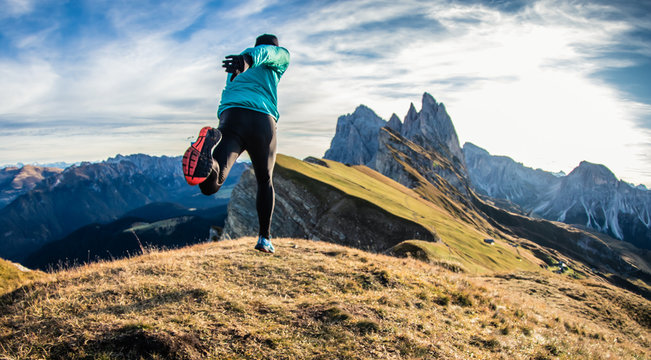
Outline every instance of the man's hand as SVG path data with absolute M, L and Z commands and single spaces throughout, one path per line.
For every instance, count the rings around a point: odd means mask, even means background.
M 223 63 L 222 67 L 224 67 L 226 72 L 232 74 L 231 81 L 233 81 L 237 75 L 245 71 L 250 67 L 252 63 L 252 59 L 250 55 L 247 54 L 243 55 L 231 55 L 227 56 Z

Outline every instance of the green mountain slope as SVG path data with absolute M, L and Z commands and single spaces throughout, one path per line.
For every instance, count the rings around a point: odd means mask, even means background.
M 479 276 L 455 273 L 437 266 L 412 259 L 400 259 L 318 241 L 276 238 L 277 253 L 271 256 L 253 250 L 254 237 L 236 240 L 210 243 L 63 271 L 0 297 L 0 358 L 15 359 L 307 359 L 396 359 L 419 358 L 464 359 L 468 358 L 549 359 L 649 358 L 650 308 L 648 301 L 601 282 L 569 280 L 562 275 L 521 272 Z
M 513 240 L 500 232 L 471 209 L 464 209 L 442 192 L 432 185 L 414 190 L 408 188 L 364 166 L 348 166 L 331 160 L 317 160 L 319 164 L 303 161 L 279 154 L 275 171 L 278 176 L 294 180 L 297 186 L 310 187 L 314 183 L 323 183 L 333 187 L 353 197 L 365 200 L 388 212 L 421 225 L 437 235 L 442 241 L 428 244 L 429 252 L 438 256 L 440 260 L 458 262 L 472 271 L 488 271 L 522 269 L 529 270 L 537 269 L 542 262 L 528 250 L 516 248 L 508 244 Z M 482 240 L 493 237 L 496 241 L 494 245 L 487 244 Z M 427 193 L 427 199 L 421 194 Z

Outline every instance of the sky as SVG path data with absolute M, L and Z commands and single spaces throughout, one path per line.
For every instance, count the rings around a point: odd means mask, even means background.
M 274 33 L 291 54 L 291 63 L 279 86 L 278 151 L 296 157 L 323 156 L 335 132 L 337 118 L 364 103 L 387 121 L 393 112 L 403 120 L 411 102 L 420 110 L 422 93 L 427 92 L 446 105 L 462 144 L 468 140 L 496 155 L 505 155 L 530 167 L 568 173 L 583 160 L 606 165 L 622 180 L 651 187 L 651 1 L 527 1 L 419 0 L 297 1 L 254 0 L 224 1 L 76 1 L 0 0 L 0 164 L 98 161 L 119 154 L 181 155 L 203 125 L 217 126 L 216 112 L 226 76 L 220 64 L 223 57 L 253 46 L 257 34 Z

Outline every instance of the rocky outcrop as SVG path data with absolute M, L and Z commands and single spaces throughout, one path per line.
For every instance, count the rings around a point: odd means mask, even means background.
M 378 116 L 370 109 L 361 104 L 352 114 L 340 116 L 337 122 L 336 133 L 332 140 L 330 149 L 326 151 L 324 158 L 348 164 L 361 164 L 372 166 L 378 147 L 377 135 L 380 128 L 384 126 L 386 122 Z
M 409 187 L 416 187 L 418 183 L 412 173 L 417 172 L 428 181 L 437 186 L 447 187 L 452 186 L 455 192 L 464 196 L 468 196 L 468 186 L 464 155 L 459 144 L 457 135 L 451 120 L 443 104 L 438 102 L 428 93 L 423 93 L 422 106 L 419 112 L 412 103 L 403 123 L 394 113 L 387 124 L 365 106 L 360 106 L 353 115 L 347 115 L 339 118 L 337 129 L 330 148 L 325 154 L 325 158 L 349 164 L 365 165 Z M 403 166 L 407 163 L 414 170 L 413 172 Z M 366 145 L 377 146 L 372 150 Z
M 437 241 L 437 236 L 419 224 L 394 215 L 383 209 L 365 200 L 347 194 L 319 180 L 277 165 L 274 173 L 275 207 L 271 229 L 272 237 L 284 237 L 305 238 L 326 241 L 372 251 L 383 251 L 407 239 L 418 239 L 430 241 Z M 255 204 L 256 188 L 255 176 L 251 170 L 243 174 L 239 183 L 233 191 L 222 238 L 235 238 L 243 236 L 258 236 L 258 221 Z
M 386 126 L 388 128 L 399 134 L 400 134 L 402 127 L 402 123 L 397 115 L 394 112 L 391 117 Z
M 580 226 L 598 231 L 631 243 L 640 248 L 651 249 L 651 192 L 637 187 L 617 179 L 613 173 L 605 166 L 584 161 L 567 176 L 558 176 L 540 169 L 534 170 L 503 156 L 493 156 L 483 149 L 466 142 L 464 149 L 468 171 L 473 187 L 480 193 L 494 198 L 505 199 L 517 205 L 527 213 L 533 216 Z

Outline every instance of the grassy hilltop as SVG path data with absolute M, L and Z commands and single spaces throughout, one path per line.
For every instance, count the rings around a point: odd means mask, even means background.
M 253 251 L 254 238 L 244 238 L 149 254 L 133 258 L 94 264 L 51 274 L 0 297 L 0 358 L 13 359 L 67 358 L 74 359 L 195 359 L 264 358 L 371 359 L 444 358 L 561 359 L 650 358 L 649 329 L 651 325 L 651 307 L 647 300 L 595 280 L 574 280 L 557 274 L 519 271 L 481 275 L 453 272 L 441 266 L 408 258 L 402 259 L 321 242 L 293 239 L 276 239 L 277 253 L 271 256 Z

